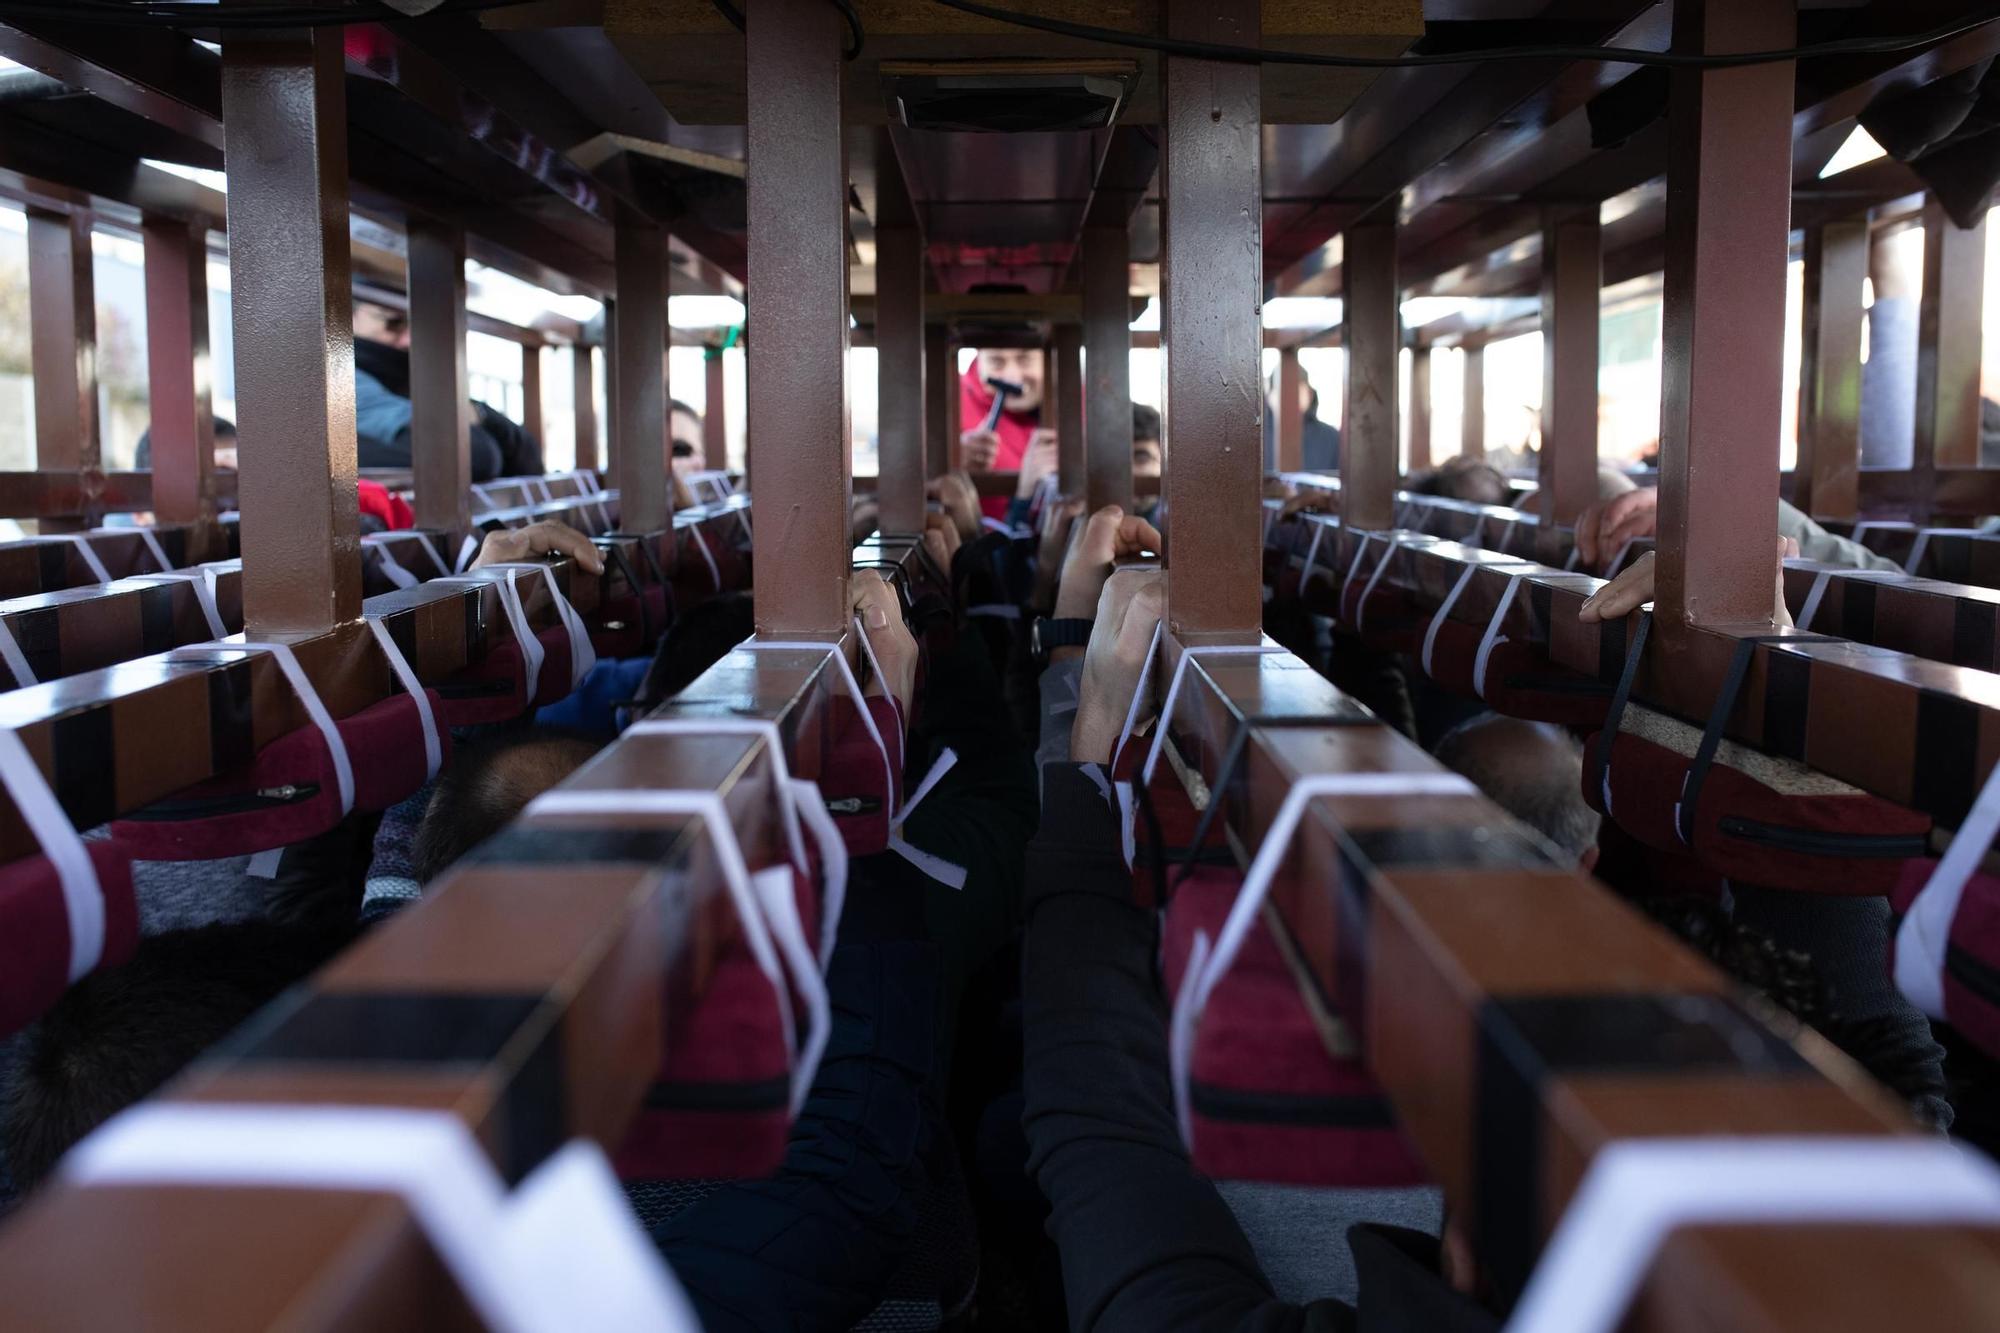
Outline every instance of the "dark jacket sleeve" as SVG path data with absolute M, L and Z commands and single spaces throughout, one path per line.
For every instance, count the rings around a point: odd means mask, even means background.
M 1237 1221 L 1213 1185 L 1195 1171 L 1180 1141 L 1169 1089 L 1165 1010 L 1155 969 L 1157 938 L 1152 913 L 1133 904 L 1115 816 L 1101 766 L 1053 762 L 1045 767 L 1042 823 L 1028 854 L 1028 925 L 1024 956 L 1025 1126 L 1032 1172 L 1051 1207 L 1048 1230 L 1060 1253 L 1071 1326 L 1076 1330 L 1325 1331 L 1353 1329 L 1353 1311 L 1330 1301 L 1299 1308 L 1276 1300 Z

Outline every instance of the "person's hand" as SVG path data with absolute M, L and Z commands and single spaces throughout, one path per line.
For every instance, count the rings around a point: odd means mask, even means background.
M 1084 514 L 1087 504 L 1081 499 L 1066 499 L 1046 507 L 1041 516 L 1041 529 L 1038 542 L 1032 605 L 1040 610 L 1046 611 L 1053 607 L 1058 576 L 1064 564 L 1076 523 Z
M 690 488 L 682 475 L 677 471 L 669 470 L 673 510 L 677 511 L 694 507 L 696 501 Z
M 1654 599 L 1656 583 L 1656 558 L 1654 552 L 1646 552 L 1610 582 L 1586 599 L 1577 615 L 1582 623 L 1594 623 L 1623 618 Z M 1793 628 L 1793 621 L 1785 601 L 1783 581 L 1783 561 L 1798 554 L 1798 545 L 1793 539 L 1781 537 L 1777 539 L 1772 620 L 1775 627 Z
M 981 509 L 976 487 L 965 473 L 953 471 L 927 482 L 926 493 L 928 497 L 939 500 L 957 528 L 962 542 L 976 539 L 980 531 Z
M 913 696 L 919 646 L 905 624 L 896 591 L 877 570 L 855 571 L 849 586 L 853 613 L 860 621 L 883 677 L 869 681 L 868 693 L 889 693 L 897 702 L 902 715 L 907 719 Z
M 1030 498 L 1043 478 L 1056 472 L 1060 464 L 1058 439 L 1055 431 L 1041 427 L 1035 431 L 1024 455 L 1018 473 L 1016 497 L 1022 499 Z
M 963 432 L 960 438 L 960 463 L 965 469 L 976 472 L 991 470 L 998 455 L 1001 443 L 999 436 L 991 430 L 976 429 Z
M 1659 493 L 1656 488 L 1642 487 L 1589 507 L 1579 517 L 1575 526 L 1575 538 L 1581 564 L 1590 568 L 1600 568 L 1617 554 L 1628 540 L 1653 537 L 1656 533 Z
M 1146 568 L 1122 574 L 1107 581 L 1100 597 L 1078 693 L 1079 702 L 1071 736 L 1071 759 L 1077 762 L 1110 763 L 1142 674 L 1155 630 L 1166 612 L 1166 572 Z
M 1338 494 L 1332 491 L 1309 487 L 1305 487 L 1286 497 L 1278 516 L 1280 522 L 1301 513 L 1316 513 L 1333 514 L 1339 511 Z
M 556 520 L 542 520 L 517 529 L 504 529 L 487 533 L 469 568 L 474 569 L 496 564 L 528 561 L 547 555 L 567 556 L 588 573 L 601 574 L 605 564 L 589 536 Z
M 1073 542 L 1062 568 L 1057 591 L 1055 614 L 1057 618 L 1082 618 L 1094 615 L 1102 592 L 1118 559 L 1128 559 L 1146 551 L 1158 552 L 1164 543 L 1155 526 L 1137 515 L 1126 515 L 1120 506 L 1109 505 L 1092 513 L 1080 537 Z
M 948 514 L 927 512 L 925 516 L 924 545 L 941 572 L 950 577 L 952 559 L 961 544 L 956 524 Z

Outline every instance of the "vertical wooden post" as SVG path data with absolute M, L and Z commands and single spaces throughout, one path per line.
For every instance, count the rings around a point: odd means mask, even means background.
M 1794 502 L 1799 509 L 1815 517 L 1854 518 L 1858 511 L 1858 493 L 1863 287 L 1868 271 L 1869 227 L 1865 216 L 1807 229 L 1803 256 L 1802 357 Z
M 524 429 L 540 443 L 546 428 L 543 401 L 543 346 L 537 342 L 522 344 L 523 407 L 522 414 Z
M 1682 625 L 1768 624 L 1772 614 L 1795 66 L 1781 62 L 1726 70 L 1675 70 L 1671 87 L 1666 252 L 1657 618 L 1669 641 Z M 1725 53 L 1790 47 L 1796 34 L 1793 0 L 1681 0 L 1674 13 L 1673 48 L 1680 52 Z
M 1924 207 L 1924 267 L 1917 368 L 1916 453 L 1919 464 L 1928 456 L 1934 468 L 1971 468 L 1979 464 L 1982 331 L 1986 224 L 1983 213 L 1978 227 L 1961 230 L 1946 217 L 1935 196 L 1926 196 Z
M 952 406 L 958 391 L 947 328 L 942 324 L 926 324 L 924 333 L 925 347 L 925 471 L 927 477 L 935 477 L 950 469 L 955 449 L 955 438 L 951 424 L 954 417 Z
M 1341 445 L 1343 522 L 1361 530 L 1385 530 L 1393 526 L 1399 452 L 1397 373 L 1401 336 L 1394 222 L 1369 222 L 1349 229 L 1343 241 L 1344 333 L 1347 361 L 1345 429 Z
M 198 561 L 220 553 L 210 549 L 215 514 L 213 413 L 208 311 L 206 227 L 150 214 L 143 221 L 153 511 L 161 524 L 195 524 L 190 556 Z
M 230 187 L 229 207 L 244 604 L 249 637 L 314 634 L 360 616 L 362 588 L 356 477 L 350 247 L 348 224 L 345 77 L 340 30 L 230 32 L 224 38 L 221 94 Z
M 27 211 L 32 373 L 38 467 L 92 474 L 101 468 L 96 332 L 90 220 L 86 212 L 58 212 L 32 208 Z
M 1276 424 L 1276 471 L 1295 472 L 1303 468 L 1304 409 L 1301 401 L 1302 373 L 1297 346 L 1289 346 L 1281 349 L 1275 398 Z
M 1602 281 L 1601 230 L 1595 205 L 1579 213 L 1547 218 L 1543 230 L 1541 309 L 1543 344 L 1543 393 L 1537 506 L 1543 519 L 1542 536 L 1549 554 L 1555 551 L 1555 524 L 1570 524 L 1597 499 L 1599 314 Z
M 720 347 L 707 347 L 704 354 L 705 388 L 703 422 L 703 439 L 704 463 L 709 470 L 722 471 L 728 468 L 727 441 L 727 410 L 723 352 Z
M 621 206 L 615 229 L 616 271 L 618 290 L 614 344 L 615 369 L 610 382 L 617 403 L 613 415 L 612 483 L 620 492 L 620 528 L 629 533 L 652 534 L 669 527 L 672 502 L 666 480 L 668 462 L 666 400 L 669 389 L 665 373 L 667 276 L 665 234 L 649 220 Z
M 1411 377 L 1409 407 L 1409 470 L 1414 473 L 1432 467 L 1432 356 L 1430 347 L 1418 345 L 1411 349 Z
M 1128 508 L 1135 502 L 1132 477 L 1133 425 L 1130 380 L 1129 236 L 1126 226 L 1087 227 L 1083 233 L 1081 278 L 1087 384 L 1083 402 L 1087 418 L 1085 499 L 1092 510 L 1114 503 Z
M 878 499 L 881 531 L 886 534 L 922 533 L 925 521 L 924 362 L 924 248 L 922 234 L 913 224 L 877 227 L 876 308 L 875 336 L 878 371 Z
M 1485 456 L 1485 349 L 1483 345 L 1463 345 L 1461 412 L 1461 437 L 1460 454 L 1477 460 Z
M 820 0 L 765 0 L 747 7 L 748 113 L 749 325 L 755 332 L 749 355 L 749 428 L 751 440 L 778 442 L 757 467 L 758 513 L 753 539 L 758 581 L 756 607 L 758 632 L 765 637 L 837 637 L 849 626 L 851 464 L 845 370 L 848 346 L 847 177 L 842 125 L 842 49 L 847 35 L 838 10 Z
M 1162 80 L 1166 141 L 1162 159 L 1162 337 L 1167 462 L 1164 481 L 1172 534 L 1169 544 L 1169 626 L 1183 641 L 1253 639 L 1261 633 L 1260 486 L 1264 398 L 1261 381 L 1261 88 L 1257 67 L 1165 56 Z M 1172 38 L 1256 46 L 1262 31 L 1258 9 L 1224 0 L 1166 0 L 1166 27 Z
M 592 350 L 589 344 L 579 342 L 572 345 L 570 351 L 575 449 L 575 466 L 579 469 L 594 469 L 600 467 L 595 399 L 595 379 Z
M 469 438 L 472 416 L 466 346 L 467 318 L 464 234 L 457 228 L 412 216 L 407 227 L 410 334 L 411 446 L 417 526 L 455 535 L 470 530 L 470 487 L 472 483 Z
M 1051 365 L 1055 372 L 1055 423 L 1058 434 L 1060 469 L 1059 482 L 1061 495 L 1083 497 L 1088 490 L 1088 466 L 1084 417 L 1085 392 L 1081 357 L 1083 330 L 1080 324 L 1062 323 L 1055 326 Z

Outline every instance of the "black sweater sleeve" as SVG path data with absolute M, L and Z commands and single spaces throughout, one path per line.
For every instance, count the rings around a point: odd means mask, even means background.
M 1028 921 L 1024 963 L 1025 1114 L 1031 1170 L 1052 1208 L 1047 1228 L 1060 1253 L 1071 1326 L 1078 1330 L 1312 1331 L 1351 1330 L 1352 1310 L 1332 1302 L 1296 1307 L 1276 1300 L 1240 1227 L 1213 1184 L 1195 1171 L 1180 1140 L 1169 1087 L 1165 1010 L 1156 973 L 1157 933 L 1151 911 L 1133 904 L 1108 782 L 1100 766 L 1053 762 L 1045 767 L 1042 823 L 1027 855 Z

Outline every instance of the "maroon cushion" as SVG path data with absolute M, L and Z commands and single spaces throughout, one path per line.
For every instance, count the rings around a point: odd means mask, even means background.
M 776 993 L 739 936 L 726 949 L 698 1001 L 668 1004 L 670 1020 L 664 1064 L 614 1159 L 620 1177 L 627 1179 L 747 1177 L 769 1174 L 782 1159 L 789 1130 L 790 1072 Z
M 1691 845 L 1682 841 L 1675 822 L 1690 758 L 1671 748 L 1628 732 L 1618 735 L 1610 764 L 1611 810 L 1605 811 L 1595 760 L 1604 736 L 1600 731 L 1588 743 L 1583 785 L 1586 800 L 1647 846 L 1668 851 L 1688 851 L 1713 872 L 1739 882 L 1809 892 L 1859 896 L 1888 894 L 1896 885 L 1908 858 L 1922 853 L 1931 817 L 1867 794 L 1793 794 L 1781 792 L 1738 769 L 1717 762 L 1711 765 L 1695 812 Z
M 1394 1119 L 1389 1102 L 1360 1060 L 1330 1055 L 1308 1011 L 1296 981 L 1263 922 L 1254 923 L 1232 967 L 1217 984 L 1197 1028 L 1190 1072 L 1194 1166 L 1212 1177 L 1327 1186 L 1382 1187 L 1422 1183 L 1429 1177 Z M 1195 872 L 1176 889 L 1163 930 L 1163 974 L 1168 996 L 1177 998 L 1197 930 L 1217 940 L 1241 880 L 1236 872 L 1207 869 Z
M 247 768 L 186 788 L 147 816 L 114 821 L 112 831 L 135 859 L 147 860 L 204 860 L 249 854 L 302 841 L 333 828 L 342 818 L 338 780 L 326 738 L 310 723 L 265 746 Z M 348 749 L 356 812 L 381 812 L 417 791 L 426 781 L 426 750 L 421 716 L 412 697 L 400 693 L 335 723 Z M 441 760 L 449 758 L 450 740 L 437 694 L 426 691 L 438 722 Z M 282 787 L 315 788 L 297 799 L 274 801 L 256 796 Z M 213 805 L 216 813 L 203 813 L 202 807 Z
M 441 724 L 451 727 L 461 727 L 513 720 L 527 709 L 525 662 L 517 644 L 508 636 L 491 639 L 481 660 L 464 668 L 436 689 L 442 702 Z
M 849 699 L 843 694 L 831 700 L 829 718 L 832 741 L 827 748 L 817 781 L 851 856 L 871 855 L 886 850 L 893 809 L 900 800 L 904 758 L 902 724 L 893 701 L 883 696 L 868 696 L 865 703 L 888 752 L 894 788 L 887 787 L 882 755 Z
M 71 943 L 67 910 L 58 873 L 46 856 L 32 855 L 0 867 L 0 1036 L 16 1031 L 45 1012 L 67 990 Z M 115 841 L 92 841 L 85 845 L 103 892 L 106 914 L 104 947 L 97 968 L 113 967 L 131 958 L 139 935 L 129 852 Z
M 2000 1057 L 2000 877 L 1976 871 L 1967 881 L 1951 923 L 1942 980 L 1946 1021 L 1990 1057 Z M 1899 922 L 1938 865 L 1935 859 L 1925 858 L 1903 863 L 1901 876 L 1889 896 Z M 1896 931 L 1890 931 L 1889 970 L 1894 975 Z

